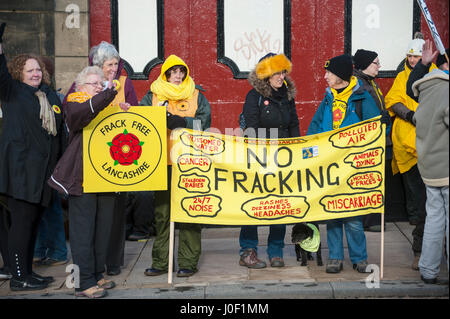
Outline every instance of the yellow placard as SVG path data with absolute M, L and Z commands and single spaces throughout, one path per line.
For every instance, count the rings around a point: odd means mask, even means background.
M 102 111 L 97 116 L 83 131 L 83 189 L 85 193 L 96 192 L 113 192 L 163 190 L 167 189 L 167 153 L 166 112 L 165 107 L 147 107 L 133 106 L 126 113 L 117 108 L 109 107 Z
M 253 139 L 184 129 L 173 132 L 172 137 L 174 144 L 171 154 L 172 166 L 171 221 L 189 223 L 232 225 L 251 225 L 282 224 L 333 219 L 375 213 L 384 213 L 385 128 L 377 117 L 354 125 L 324 133 L 296 138 L 274 140 L 266 139 Z

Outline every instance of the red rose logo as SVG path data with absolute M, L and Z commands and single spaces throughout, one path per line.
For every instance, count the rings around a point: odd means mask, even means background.
M 117 135 L 113 138 L 112 142 L 107 143 L 110 147 L 110 154 L 114 161 L 114 165 L 118 164 L 127 166 L 133 164 L 138 165 L 138 161 L 136 161 L 140 158 L 142 151 L 142 146 L 145 142 L 140 142 L 138 138 L 134 134 L 128 133 L 125 128 L 124 132 Z

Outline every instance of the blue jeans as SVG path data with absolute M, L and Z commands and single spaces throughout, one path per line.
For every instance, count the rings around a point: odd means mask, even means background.
M 63 215 L 60 198 L 55 195 L 51 206 L 47 207 L 44 212 L 38 228 L 38 233 L 34 253 L 34 258 L 45 258 L 45 257 L 59 261 L 67 259 L 67 250 L 64 226 Z
M 329 250 L 329 259 L 344 260 L 343 231 L 343 227 L 344 225 L 348 246 L 349 256 L 352 263 L 355 264 L 361 261 L 367 260 L 366 238 L 364 232 L 362 220 L 361 216 L 332 220 L 327 221 L 327 242 Z
M 449 252 L 449 187 L 433 187 L 426 185 L 427 193 L 426 209 L 427 213 L 424 231 L 422 251 L 419 262 L 419 268 L 422 276 L 427 279 L 433 279 L 438 276 L 442 259 L 442 248 L 444 236 L 446 234 L 446 244 L 447 256 Z M 447 261 L 447 269 L 448 267 L 448 259 Z
M 284 239 L 286 231 L 286 225 L 269 225 L 270 229 L 268 238 L 267 253 L 270 259 L 277 257 L 283 257 Z M 257 226 L 242 226 L 239 239 L 241 248 L 239 253 L 242 254 L 245 249 L 252 248 L 257 252 L 258 239 Z

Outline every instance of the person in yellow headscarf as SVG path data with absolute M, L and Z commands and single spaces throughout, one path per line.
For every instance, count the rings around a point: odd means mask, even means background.
M 211 110 L 209 102 L 202 93 L 203 89 L 195 84 L 193 80 L 189 75 L 189 68 L 183 60 L 175 55 L 170 55 L 162 66 L 160 75 L 151 85 L 150 89 L 140 102 L 140 106 L 167 106 L 167 118 L 168 136 L 170 136 L 170 131 L 177 128 L 186 128 L 200 130 L 205 130 L 210 127 L 211 119 Z M 169 161 L 168 174 L 168 191 L 155 191 L 155 222 L 156 236 L 152 252 L 152 266 L 144 271 L 147 276 L 155 276 L 167 273 L 169 249 L 170 186 L 171 176 L 171 164 Z M 190 277 L 198 271 L 197 266 L 201 251 L 201 225 L 180 223 L 179 227 L 178 270 L 177 277 Z M 169 148 L 168 154 L 170 154 L 170 138 L 168 138 Z
M 397 75 L 391 88 L 385 98 L 386 109 L 390 112 L 391 116 L 395 116 L 392 128 L 393 156 L 392 165 L 393 174 L 400 173 L 403 181 L 406 199 L 406 207 L 410 224 L 417 225 L 413 231 L 413 243 L 412 247 L 415 257 L 412 268 L 418 270 L 418 263 L 422 248 L 422 241 L 426 212 L 425 208 L 426 198 L 426 190 L 417 166 L 416 137 L 414 115 L 418 105 L 416 101 L 407 95 L 407 89 L 406 85 L 411 71 L 421 59 L 422 55 L 422 48 L 425 41 L 420 38 L 414 38 L 409 44 L 407 49 L 404 70 Z M 436 68 L 433 63 L 428 70 Z

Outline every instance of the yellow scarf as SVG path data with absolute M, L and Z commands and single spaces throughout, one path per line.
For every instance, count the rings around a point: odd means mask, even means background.
M 342 92 L 338 93 L 335 89 L 331 88 L 332 93 L 334 98 L 333 101 L 332 111 L 333 113 L 333 129 L 338 129 L 340 126 L 345 116 L 347 108 L 347 104 L 348 100 L 353 92 L 353 88 L 354 88 L 357 82 L 357 78 L 354 76 L 352 76 L 349 84 Z
M 159 101 L 164 101 L 168 100 L 175 101 L 187 99 L 191 97 L 194 93 L 195 89 L 195 84 L 193 80 L 189 75 L 189 69 L 184 61 L 180 58 L 174 55 L 170 55 L 166 60 L 162 66 L 160 76 L 152 83 L 150 88 L 153 94 L 156 94 Z M 186 67 L 187 71 L 186 78 L 180 85 L 176 85 L 168 82 L 164 74 L 167 70 L 176 65 L 181 65 Z
M 69 95 L 67 99 L 67 102 L 72 102 L 83 103 L 91 98 L 91 97 L 88 93 L 84 92 L 74 92 Z

